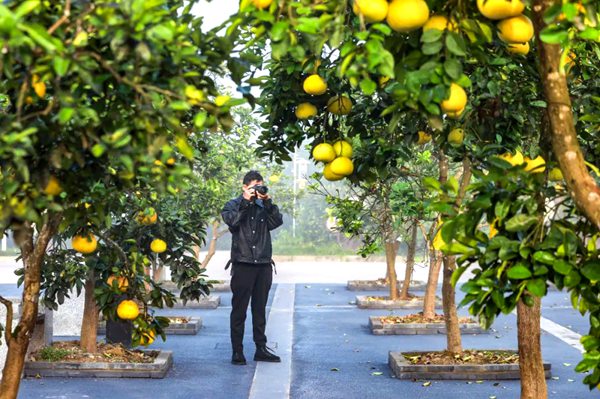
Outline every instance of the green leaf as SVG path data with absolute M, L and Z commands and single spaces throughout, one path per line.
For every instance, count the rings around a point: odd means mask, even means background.
M 453 54 L 459 56 L 466 56 L 466 46 L 464 40 L 461 36 L 454 32 L 448 32 L 445 42 L 447 49 Z
M 369 78 L 365 78 L 360 81 L 360 87 L 364 94 L 367 95 L 372 95 L 377 89 L 377 84 Z
M 540 263 L 548 265 L 553 265 L 556 261 L 556 257 L 552 254 L 548 252 L 544 251 L 536 251 L 533 255 L 533 260 Z
M 428 43 L 423 44 L 422 49 L 423 54 L 427 55 L 431 55 L 436 54 L 440 52 L 443 46 L 442 42 L 437 41 L 436 42 Z
M 578 271 L 576 270 L 571 270 L 571 271 L 565 278 L 564 283 L 567 288 L 572 288 L 576 286 L 580 283 L 581 279 L 581 277 Z
M 460 278 L 468 268 L 467 266 L 462 266 L 464 267 L 458 267 L 453 273 L 451 279 L 451 285 L 455 287 Z
M 494 209 L 495 216 L 501 221 L 507 216 L 510 210 L 510 202 L 507 200 L 502 200 L 498 202 L 497 202 Z
M 92 147 L 91 152 L 94 157 L 98 158 L 102 156 L 106 150 L 106 148 L 103 144 L 97 143 L 99 144 L 96 144 Z
M 546 293 L 547 289 L 546 282 L 544 279 L 532 279 L 534 280 L 530 280 L 526 283 L 526 287 L 529 292 L 534 295 L 538 297 L 542 297 L 547 294 Z
M 287 37 L 288 33 L 288 29 L 289 27 L 288 23 L 283 21 L 278 21 L 280 22 L 275 23 L 271 29 L 271 39 L 276 42 L 280 41 Z
M 565 42 L 568 38 L 568 31 L 561 28 L 563 27 L 553 26 L 549 26 L 545 28 L 540 32 L 540 39 L 545 42 L 551 44 L 559 44 Z
M 533 215 L 519 214 L 514 216 L 507 221 L 505 225 L 505 229 L 510 232 L 519 232 L 528 230 L 531 226 L 535 225 L 538 221 L 538 217 Z
M 430 43 L 439 41 L 441 39 L 443 32 L 439 30 L 435 29 L 430 29 L 426 31 L 421 35 L 421 42 L 426 43 Z
M 462 64 L 457 60 L 453 58 L 448 58 L 444 63 L 444 70 L 449 77 L 454 80 L 458 80 L 463 72 Z
M 49 52 L 53 52 L 57 50 L 57 45 L 53 41 L 51 36 L 47 33 L 46 29 L 39 25 L 23 24 L 19 24 L 18 27 L 26 32 L 31 38 L 35 42 L 47 51 Z M 59 46 L 58 50 L 61 50 L 63 46 Z
M 58 115 L 58 119 L 60 124 L 63 125 L 65 124 L 71 119 L 75 109 L 70 107 L 62 107 Z
M 531 277 L 532 275 L 531 271 L 528 268 L 521 264 L 518 264 L 508 269 L 507 274 L 508 278 L 513 279 L 526 279 Z
M 584 264 L 581 270 L 581 274 L 582 274 L 592 282 L 600 281 L 600 260 L 592 260 L 584 263 Z
M 17 8 L 14 13 L 17 18 L 21 18 L 29 14 L 33 11 L 38 7 L 40 6 L 41 2 L 40 0 L 24 0 Z
M 62 77 L 65 76 L 68 71 L 70 64 L 70 60 L 63 58 L 59 56 L 55 56 L 53 59 L 53 65 L 54 69 L 58 76 Z

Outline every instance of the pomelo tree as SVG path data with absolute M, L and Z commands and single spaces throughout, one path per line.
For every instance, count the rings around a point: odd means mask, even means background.
M 318 142 L 336 134 L 364 109 L 355 107 L 346 119 L 340 120 L 323 112 L 331 96 L 353 90 L 354 101 L 359 96 L 379 104 L 380 110 L 372 109 L 362 130 L 348 130 L 350 136 L 371 137 L 376 140 L 380 133 L 374 126 L 384 119 L 389 132 L 398 132 L 407 115 L 438 132 L 440 149 L 457 161 L 466 159 L 468 146 L 451 153 L 447 146 L 457 140 L 448 137 L 454 127 L 462 126 L 477 145 L 472 161 L 520 148 L 533 158 L 542 152 L 548 161 L 557 160 L 565 176 L 569 195 L 573 197 L 581 213 L 598 229 L 598 185 L 584 161 L 595 163 L 594 139 L 584 130 L 576 132 L 569 94 L 565 66 L 571 48 L 596 47 L 599 37 L 597 9 L 591 0 L 577 3 L 548 0 L 534 0 L 529 8 L 519 0 L 492 0 L 453 4 L 441 1 L 396 0 L 365 2 L 334 1 L 316 4 L 309 2 L 242 2 L 240 14 L 233 19 L 233 27 L 251 27 L 249 46 L 263 52 L 269 44 L 272 58 L 264 65 L 271 73 L 271 78 L 263 84 L 263 105 L 269 120 L 261 142 L 265 151 L 276 156 L 284 155 L 297 143 L 308 137 Z M 528 290 L 525 283 L 523 290 L 531 301 L 520 298 L 512 305 L 519 306 L 519 327 L 522 332 L 532 327 L 534 333 L 519 339 L 522 364 L 536 367 L 522 367 L 522 398 L 542 398 L 547 396 L 541 365 L 539 334 L 539 298 L 545 291 Z M 293 113 L 294 107 L 308 102 L 322 112 L 312 120 L 299 120 Z M 446 201 L 444 226 L 461 212 L 461 201 Z M 408 141 L 416 141 L 418 126 L 417 122 L 401 132 Z M 593 357 L 595 346 L 590 344 L 588 349 L 592 355 L 583 361 L 580 369 L 596 369 Z M 445 186 L 440 193 L 454 199 L 461 190 Z M 472 284 L 483 284 L 486 278 L 476 273 Z M 581 114 L 582 123 L 594 121 L 594 116 Z M 481 309 L 491 315 L 496 311 L 486 303 Z M 592 386 L 597 384 L 595 375 L 585 381 Z M 593 319 L 590 336 L 595 337 L 597 333 Z M 597 56 L 587 50 L 585 54 L 597 60 Z M 357 165 L 355 177 L 360 175 L 361 165 Z M 530 51 L 535 33 L 534 54 Z M 595 64 L 584 59 L 581 65 Z M 446 239 L 452 238 L 446 226 Z M 445 248 L 449 256 L 456 252 Z M 544 274 L 543 283 L 550 281 Z
M 189 14 L 193 2 L 124 0 L 91 2 L 71 1 L 53 5 L 40 1 L 8 1 L 0 5 L 0 104 L 0 164 L 2 169 L 0 203 L 0 230 L 11 230 L 20 249 L 24 265 L 22 313 L 18 325 L 12 326 L 13 311 L 9 301 L 2 301 L 7 307 L 6 339 L 9 347 L 0 388 L 0 398 L 16 398 L 25 354 L 36 319 L 43 261 L 49 243 L 58 232 L 76 228 L 79 235 L 87 236 L 89 232 L 112 223 L 105 198 L 114 198 L 112 194 L 134 186 L 150 186 L 159 192 L 176 187 L 190 169 L 184 168 L 155 172 L 153 162 L 163 154 L 172 153 L 190 160 L 194 155 L 188 137 L 196 131 L 230 122 L 229 114 L 216 105 L 213 96 L 219 95 L 209 73 L 222 73 L 222 61 L 230 57 L 231 47 L 229 41 L 201 31 L 201 19 Z M 93 213 L 83 205 L 88 198 L 93 205 Z M 99 184 L 104 190 L 94 190 Z

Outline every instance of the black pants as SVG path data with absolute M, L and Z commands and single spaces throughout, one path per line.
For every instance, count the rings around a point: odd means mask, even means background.
M 268 299 L 268 295 L 272 284 L 272 270 L 271 265 L 258 265 L 239 263 L 234 263 L 232 267 L 231 289 L 233 294 L 232 299 L 232 309 L 230 317 L 231 340 L 233 351 L 239 352 L 243 352 L 243 339 L 246 316 L 248 305 L 251 299 L 252 320 L 253 328 L 253 338 L 256 345 L 266 345 L 267 339 L 265 334 L 266 320 L 266 307 Z

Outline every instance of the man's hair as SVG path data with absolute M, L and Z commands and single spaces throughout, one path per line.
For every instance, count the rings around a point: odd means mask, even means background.
M 247 172 L 243 179 L 243 183 L 244 185 L 248 185 L 251 181 L 263 181 L 263 177 L 262 176 L 259 172 L 255 170 L 250 170 L 252 171 Z

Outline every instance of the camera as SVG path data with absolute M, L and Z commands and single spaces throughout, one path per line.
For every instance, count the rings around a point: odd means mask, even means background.
M 250 188 L 254 189 L 257 193 L 259 193 L 262 195 L 266 195 L 268 191 L 268 187 L 264 185 L 255 185 Z

